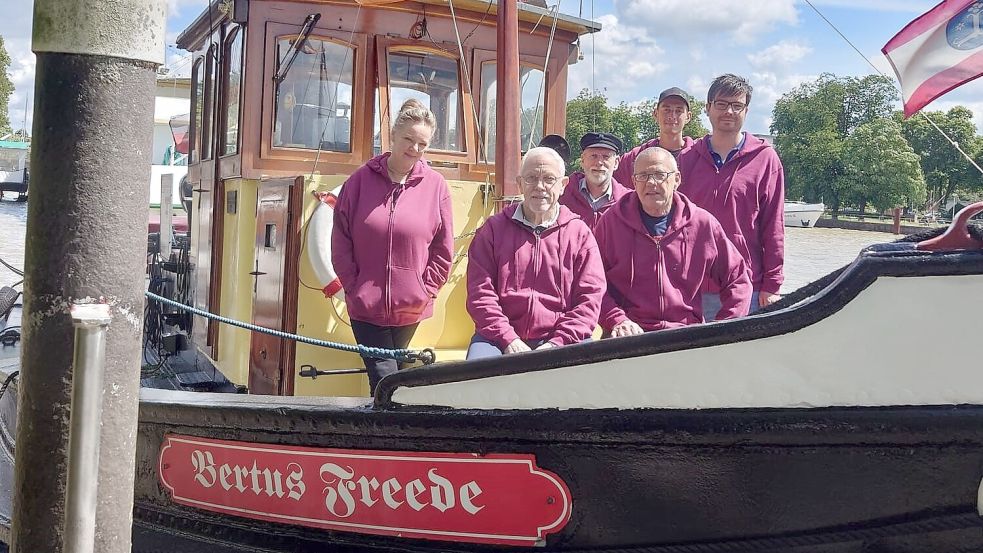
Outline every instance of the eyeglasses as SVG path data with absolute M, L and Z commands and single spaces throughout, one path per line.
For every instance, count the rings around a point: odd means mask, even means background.
M 520 178 L 526 185 L 533 186 L 541 182 L 550 187 L 556 184 L 560 179 L 559 177 L 551 176 L 524 176 Z
M 660 171 L 649 173 L 644 173 L 634 174 L 633 177 L 634 181 L 638 183 L 646 183 L 653 180 L 656 184 L 662 184 L 672 175 L 673 175 L 679 172 L 677 171 L 668 172 Z
M 731 110 L 735 113 L 741 113 L 747 108 L 747 104 L 740 102 L 732 102 L 717 100 L 712 103 L 712 105 L 715 109 L 719 111 L 726 111 Z

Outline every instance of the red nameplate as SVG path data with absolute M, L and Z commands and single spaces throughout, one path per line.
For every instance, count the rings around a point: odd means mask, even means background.
M 242 517 L 348 532 L 463 542 L 533 546 L 542 544 L 546 535 L 560 531 L 570 519 L 572 502 L 567 486 L 556 474 L 537 468 L 533 455 L 410 452 L 330 449 L 216 440 L 168 433 L 160 451 L 159 468 L 161 483 L 169 490 L 175 503 Z

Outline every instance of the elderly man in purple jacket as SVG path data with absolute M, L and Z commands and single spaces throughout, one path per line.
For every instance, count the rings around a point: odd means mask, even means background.
M 608 280 L 600 317 L 600 325 L 614 337 L 682 326 L 703 322 L 701 291 L 706 283 L 712 283 L 719 289 L 723 307 L 718 315 L 722 318 L 740 317 L 747 312 L 751 291 L 750 281 L 743 258 L 726 236 L 720 224 L 709 214 L 676 190 L 680 181 L 679 171 L 671 153 L 659 147 L 644 150 L 634 163 L 635 193 L 624 197 L 603 217 L 595 232 Z
M 589 338 L 597 324 L 601 298 L 605 289 L 604 272 L 595 239 L 586 224 L 557 200 L 567 182 L 562 159 L 554 150 L 543 147 L 530 149 L 523 160 L 517 181 L 524 199 L 488 219 L 475 236 L 469 250 L 467 277 L 468 288 L 467 309 L 475 323 L 476 331 L 467 355 L 469 359 L 575 344 Z
M 581 158 L 583 170 L 575 172 L 571 175 L 559 202 L 577 215 L 593 230 L 603 214 L 623 196 L 631 191 L 615 179 L 613 175 L 619 164 L 618 158 L 623 146 L 622 142 L 615 134 L 600 132 L 589 132 L 582 137 L 580 143 L 582 151 Z

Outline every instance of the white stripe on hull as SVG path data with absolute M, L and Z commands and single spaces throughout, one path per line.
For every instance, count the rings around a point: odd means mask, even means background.
M 842 406 L 869 406 L 983 404 L 983 372 L 979 368 L 978 345 L 980 341 L 978 315 L 983 309 L 983 275 L 930 277 L 881 277 L 838 312 L 810 326 L 785 335 L 742 342 L 471 381 L 396 389 L 392 397 L 394 403 L 484 409 L 584 408 L 589 409 L 614 408 L 620 409 L 803 408 Z

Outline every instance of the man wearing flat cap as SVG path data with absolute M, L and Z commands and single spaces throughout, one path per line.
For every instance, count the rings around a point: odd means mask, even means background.
M 622 152 L 622 142 L 616 135 L 602 132 L 591 132 L 584 135 L 579 142 L 582 150 L 581 159 L 583 170 L 572 174 L 559 202 L 581 218 L 593 232 L 602 215 L 623 196 L 631 191 L 616 180 L 613 175 L 619 164 L 619 157 Z
M 690 137 L 683 137 L 683 128 L 692 118 L 690 106 L 689 95 L 679 87 L 671 87 L 661 92 L 657 103 L 652 115 L 659 127 L 659 136 L 645 142 L 621 156 L 619 168 L 615 173 L 615 178 L 629 188 L 634 188 L 631 176 L 633 164 L 640 153 L 646 149 L 658 146 L 670 152 L 677 160 L 680 153 L 693 146 L 694 140 Z

